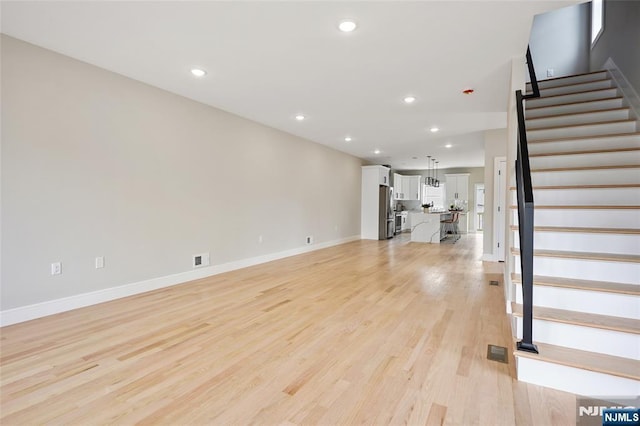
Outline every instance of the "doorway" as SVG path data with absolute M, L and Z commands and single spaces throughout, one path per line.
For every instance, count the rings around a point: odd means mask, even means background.
M 485 200 L 484 202 L 485 192 L 485 188 L 484 183 L 476 183 L 474 186 L 474 196 L 475 204 L 474 211 L 475 209 L 474 222 L 474 229 L 479 232 L 483 231 L 484 226 L 483 221 Z

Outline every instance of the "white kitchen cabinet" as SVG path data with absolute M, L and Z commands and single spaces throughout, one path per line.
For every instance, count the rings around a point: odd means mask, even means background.
M 469 195 L 468 191 L 469 183 L 469 174 L 446 174 L 446 183 L 445 187 L 446 191 L 446 199 L 447 207 L 453 204 L 465 209 L 464 213 L 459 215 L 458 229 L 460 233 L 468 233 L 468 227 L 469 218 L 468 213 L 468 207 Z
M 403 231 L 412 229 L 409 221 L 409 212 L 407 211 L 403 211 L 401 214 L 401 230 Z
M 454 204 L 455 200 L 466 201 L 468 202 L 469 198 L 468 194 L 469 178 L 469 174 L 446 174 L 446 200 L 448 205 Z
M 379 167 L 378 171 L 379 181 L 379 185 L 388 186 L 390 186 L 389 177 L 389 175 L 390 169 L 386 167 L 382 166 L 377 166 Z
M 380 197 L 381 195 L 380 186 L 384 186 L 388 186 L 389 168 L 378 165 L 373 165 L 369 166 L 362 166 L 361 207 L 361 238 L 379 240 L 380 210 Z M 385 184 L 383 178 L 386 172 L 386 185 Z
M 403 188 L 405 192 L 405 200 L 420 200 L 420 186 L 421 176 L 405 176 L 403 183 Z
M 398 174 L 394 174 L 394 199 L 399 200 L 420 200 L 420 182 L 421 176 L 405 176 Z
M 393 188 L 394 190 L 394 199 L 397 200 L 403 200 L 402 196 L 403 184 L 403 176 L 399 174 L 395 173 L 394 174 Z

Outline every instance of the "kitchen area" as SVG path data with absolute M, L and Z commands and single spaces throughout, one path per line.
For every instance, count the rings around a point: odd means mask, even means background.
M 442 174 L 434 170 L 408 171 L 391 171 L 390 167 L 380 165 L 362 166 L 362 230 L 361 235 L 363 239 L 378 239 L 382 240 L 397 237 L 401 235 L 409 236 L 412 242 L 429 243 L 454 242 L 467 232 L 475 232 L 473 195 L 469 191 L 471 177 L 476 181 L 483 178 L 483 168 L 470 169 L 466 174 L 458 170 L 448 170 Z

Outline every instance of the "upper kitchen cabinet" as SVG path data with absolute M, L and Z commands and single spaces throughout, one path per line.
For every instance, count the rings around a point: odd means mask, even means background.
M 403 184 L 409 187 L 405 189 L 405 200 L 420 200 L 420 188 L 421 176 L 405 176 Z
M 394 199 L 399 200 L 420 200 L 420 176 L 405 176 L 395 173 L 394 174 Z
M 390 170 L 389 168 L 382 166 L 375 166 L 378 167 L 378 171 L 379 185 L 388 186 L 390 186 L 389 178 Z
M 403 192 L 403 176 L 399 174 L 395 173 L 394 174 L 393 188 L 394 194 L 394 199 L 397 200 L 402 200 Z
M 469 173 L 465 174 L 446 174 L 446 193 L 447 203 L 454 204 L 452 203 L 456 200 L 468 201 L 469 197 L 468 193 L 469 179 Z

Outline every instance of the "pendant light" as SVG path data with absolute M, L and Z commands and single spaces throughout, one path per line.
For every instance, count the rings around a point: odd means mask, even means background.
M 438 177 L 438 165 L 439 161 L 436 161 L 435 164 L 436 165 L 435 172 L 435 187 L 439 187 L 439 182 L 440 184 Z
M 431 163 L 431 157 L 430 155 L 426 157 L 428 157 L 427 172 L 426 184 L 429 186 L 433 185 L 432 184 L 432 180 L 430 167 Z

